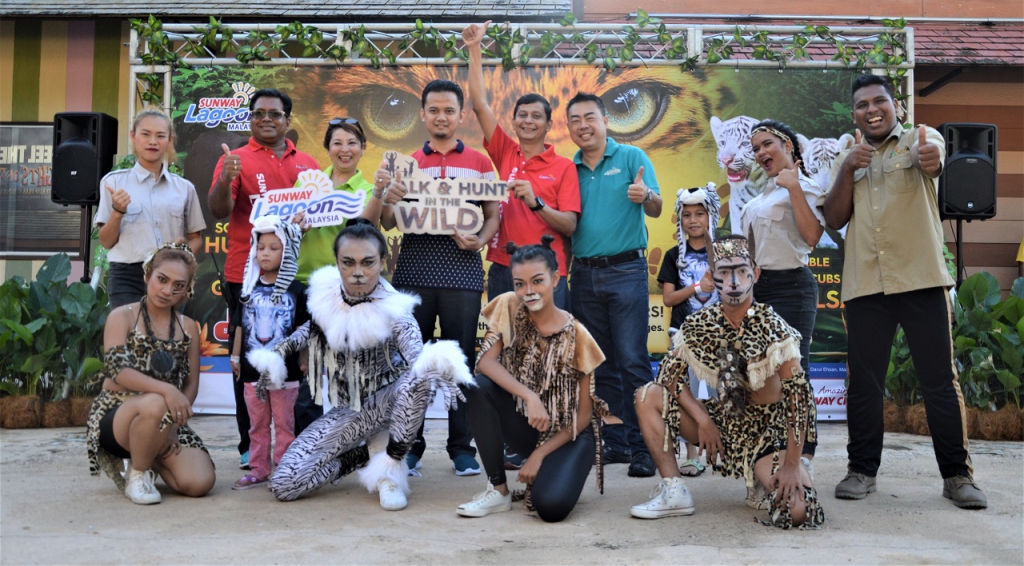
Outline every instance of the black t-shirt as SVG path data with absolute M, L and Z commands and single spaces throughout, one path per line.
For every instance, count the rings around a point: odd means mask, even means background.
M 706 250 L 694 250 L 687 242 L 684 268 L 680 269 L 677 265 L 679 254 L 679 246 L 674 247 L 667 251 L 662 261 L 657 280 L 663 283 L 672 283 L 678 290 L 685 287 L 692 286 L 700 280 L 708 268 L 708 262 Z M 669 325 L 674 328 L 680 328 L 683 321 L 688 315 L 703 307 L 718 302 L 719 298 L 717 290 L 707 293 L 698 290 L 696 294 L 687 300 L 673 308 Z
M 309 319 L 306 301 L 306 285 L 294 280 L 278 303 L 273 303 L 271 299 L 274 286 L 265 284 L 261 279 L 255 286 L 247 303 L 241 304 L 240 315 L 240 327 L 242 331 L 242 344 L 240 360 L 240 379 L 244 382 L 256 382 L 259 378 L 259 374 L 251 365 L 246 357 L 248 352 L 254 349 L 266 349 L 271 350 Z M 298 381 L 303 376 L 299 367 L 299 354 L 295 353 L 284 360 L 289 374 L 286 381 Z

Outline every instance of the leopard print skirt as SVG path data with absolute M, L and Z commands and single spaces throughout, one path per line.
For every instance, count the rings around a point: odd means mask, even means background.
M 122 474 L 125 470 L 123 460 L 104 450 L 100 444 L 100 422 L 107 413 L 116 409 L 133 396 L 138 395 L 138 392 L 119 392 L 102 390 L 95 399 L 90 411 L 87 423 L 87 445 L 90 471 L 90 475 L 98 475 L 101 470 L 114 481 L 118 489 L 123 491 L 126 483 Z M 178 442 L 183 447 L 198 448 L 209 452 L 200 438 L 189 426 L 180 426 L 178 432 Z M 166 426 L 174 424 L 169 412 L 164 414 L 160 424 L 161 432 Z

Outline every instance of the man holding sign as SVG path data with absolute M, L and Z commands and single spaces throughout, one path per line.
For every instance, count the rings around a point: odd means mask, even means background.
M 898 325 L 904 329 L 921 385 L 934 449 L 944 483 L 943 495 L 959 507 L 977 509 L 987 507 L 986 495 L 973 483 L 966 428 L 965 408 L 952 355 L 951 323 L 952 313 L 948 290 L 954 283 L 946 268 L 942 249 L 944 240 L 937 202 L 936 180 L 943 170 L 946 143 L 937 131 L 929 127 L 905 128 L 897 120 L 892 88 L 884 78 L 875 75 L 860 75 L 852 86 L 853 119 L 857 129 L 854 147 L 838 154 L 832 169 L 833 187 L 821 201 L 828 226 L 839 229 L 848 223 L 842 292 L 848 324 L 849 380 L 847 415 L 849 432 L 847 476 L 835 487 L 837 499 L 862 499 L 876 490 L 876 477 L 883 449 L 882 395 L 893 339 Z
M 229 335 L 234 336 L 244 269 L 249 254 L 252 227 L 250 216 L 254 201 L 269 190 L 294 187 L 300 173 L 306 170 L 319 170 L 319 166 L 310 155 L 296 150 L 294 143 L 285 137 L 290 125 L 292 102 L 289 96 L 275 89 L 259 89 L 249 99 L 251 137 L 247 145 L 231 151 L 223 144 L 224 155 L 217 164 L 208 196 L 209 211 L 214 218 L 230 217 L 228 228 L 228 250 L 224 270 L 225 287 L 222 291 L 227 302 L 229 314 Z M 248 467 L 249 429 L 250 425 L 243 394 L 243 384 L 236 380 L 234 384 L 237 423 L 240 436 L 239 450 L 244 468 Z
M 418 294 L 422 302 L 413 311 L 425 342 L 431 340 L 438 318 L 442 340 L 457 340 L 468 361 L 475 360 L 476 338 L 483 286 L 483 272 L 480 251 L 498 230 L 498 209 L 496 201 L 482 203 L 483 218 L 482 227 L 475 232 L 461 232 L 457 228 L 443 229 L 437 224 L 425 233 L 405 233 L 392 282 L 397 289 Z M 431 138 L 413 154 L 420 170 L 433 179 L 478 179 L 491 182 L 496 179 L 491 162 L 486 156 L 465 146 L 455 135 L 465 116 L 463 91 L 455 82 L 434 79 L 422 92 L 420 116 Z M 481 473 L 464 408 L 462 404 L 449 412 L 449 433 L 447 449 L 457 475 L 473 475 Z M 393 181 L 384 196 L 385 207 L 381 215 L 381 225 L 388 230 L 399 225 L 395 206 L 402 198 L 415 196 L 418 182 L 411 182 L 404 186 Z M 460 202 L 448 208 L 459 208 L 464 200 L 458 188 L 441 186 L 428 197 Z M 415 469 L 426 449 L 421 430 L 409 456 L 410 469 Z M 401 229 L 411 228 L 403 222 Z M 445 211 L 434 209 L 438 215 Z
M 638 477 L 653 477 L 655 468 L 640 432 L 632 399 L 633 392 L 653 379 L 647 351 L 648 321 L 648 276 L 645 252 L 648 244 L 645 216 L 659 217 L 663 207 L 652 163 L 639 147 L 619 144 L 607 136 L 607 119 L 603 101 L 593 94 L 579 93 L 568 102 L 567 109 L 570 136 L 580 149 L 574 157 L 580 185 L 582 212 L 572 240 L 573 263 L 571 297 L 573 313 L 592 334 L 608 360 L 595 371 L 596 395 L 608 402 L 611 412 L 623 421 L 622 425 L 604 426 L 605 463 L 630 463 L 628 475 Z
M 469 90 L 473 108 L 484 134 L 484 146 L 498 170 L 500 178 L 508 181 L 508 192 L 514 197 L 500 203 L 500 225 L 497 237 L 488 246 L 487 259 L 492 262 L 488 272 L 487 282 L 488 300 L 513 290 L 509 255 L 505 250 L 506 244 L 513 241 L 518 247 L 539 244 L 543 235 L 550 234 L 556 238 L 551 247 L 555 252 L 561 277 L 554 291 L 554 302 L 559 308 L 568 309 L 568 263 L 569 236 L 575 231 L 580 209 L 579 182 L 573 162 L 556 154 L 553 145 L 544 142 L 552 124 L 550 103 L 539 94 L 526 94 L 518 99 L 514 108 L 512 125 L 518 141 L 512 139 L 500 125 L 496 116 L 489 104 L 485 90 L 481 43 L 490 22 L 481 25 L 471 24 L 461 34 L 469 55 Z

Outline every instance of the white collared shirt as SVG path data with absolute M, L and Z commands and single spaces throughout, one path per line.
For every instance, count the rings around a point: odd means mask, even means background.
M 808 265 L 809 255 L 813 248 L 804 241 L 797 226 L 789 191 L 775 184 L 775 178 L 771 178 L 763 192 L 748 203 L 743 210 L 743 235 L 749 235 L 753 230 L 755 250 L 755 260 L 761 269 L 778 270 L 794 269 Z M 822 212 L 817 207 L 817 200 L 826 193 L 817 183 L 802 173 L 798 176 L 803 194 L 820 225 L 825 226 L 825 220 Z
M 116 191 L 122 188 L 130 195 L 131 201 L 121 221 L 119 240 L 107 255 L 109 261 L 121 263 L 137 263 L 143 261 L 163 244 L 186 238 L 187 234 L 204 230 L 206 225 L 194 185 L 185 179 L 168 171 L 165 164 L 158 177 L 137 162 L 132 168 L 111 172 L 102 179 L 100 186 L 100 201 L 94 222 L 97 227 L 109 222 L 112 212 L 112 198 L 107 186 Z

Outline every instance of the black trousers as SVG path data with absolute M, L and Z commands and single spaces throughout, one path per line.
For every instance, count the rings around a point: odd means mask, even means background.
M 478 385 L 467 391 L 469 417 L 485 471 L 492 486 L 507 483 L 504 461 L 504 445 L 508 444 L 518 454 L 527 457 L 534 451 L 540 432 L 529 425 L 528 419 L 516 411 L 514 397 L 487 377 L 479 374 L 475 377 Z M 531 501 L 539 517 L 546 522 L 559 522 L 571 512 L 578 500 L 595 459 L 595 442 L 592 427 L 588 427 L 573 440 L 559 448 L 544 458 L 531 490 Z
M 762 270 L 754 290 L 755 301 L 769 305 L 791 326 L 801 333 L 800 351 L 801 355 L 801 365 L 809 381 L 810 378 L 809 365 L 809 354 L 816 317 L 818 300 L 818 283 L 808 266 L 789 270 Z M 816 450 L 817 442 L 805 441 L 802 452 L 813 456 Z
M 880 465 L 883 445 L 883 390 L 894 336 L 898 326 L 903 327 L 920 382 L 938 467 L 943 478 L 972 474 L 964 402 L 952 356 L 951 313 L 948 292 L 943 288 L 937 287 L 890 295 L 876 294 L 857 298 L 846 302 L 849 359 L 848 418 L 849 442 L 847 447 L 850 471 L 874 477 Z
M 243 454 L 249 451 L 250 439 L 249 435 L 250 419 L 244 397 L 244 383 L 232 376 L 233 391 L 236 410 L 236 423 L 240 439 L 238 446 L 239 453 Z M 242 288 L 242 283 L 226 282 L 226 291 L 224 296 L 228 306 L 229 326 L 229 351 L 233 351 L 235 336 L 235 330 L 241 319 L 240 306 L 240 296 Z
M 471 372 L 476 360 L 476 336 L 481 304 L 481 292 L 462 290 L 402 286 L 400 290 L 419 295 L 422 303 L 415 308 L 414 313 L 425 343 L 433 339 L 436 321 L 439 317 L 441 339 L 457 341 L 466 358 Z M 448 411 L 448 434 L 447 451 L 450 459 L 462 454 L 473 456 L 477 453 L 471 443 L 473 438 L 466 414 L 465 403 L 459 403 L 458 408 Z M 426 448 L 422 424 L 410 452 L 421 459 Z
M 107 292 L 111 310 L 127 304 L 138 302 L 146 292 L 142 263 L 126 263 L 110 262 L 107 274 Z

